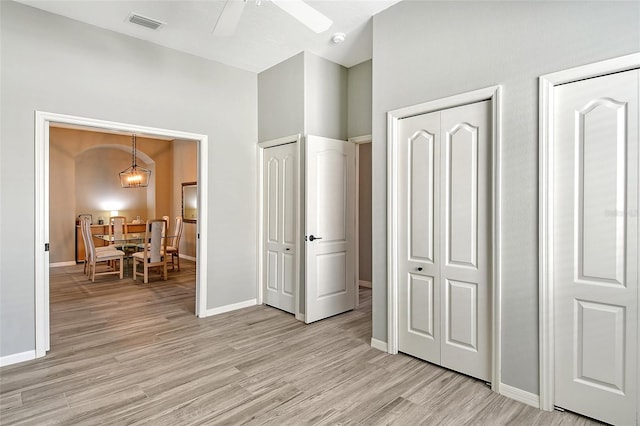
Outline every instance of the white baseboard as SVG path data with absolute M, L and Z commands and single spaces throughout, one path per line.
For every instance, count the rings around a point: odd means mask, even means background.
M 240 309 L 247 307 L 254 306 L 257 304 L 257 300 L 255 299 L 245 301 L 241 302 L 232 304 L 206 310 L 205 317 L 216 315 Z
M 515 400 L 521 402 L 539 409 L 540 407 L 540 399 L 539 395 L 534 394 L 511 386 L 500 382 L 499 389 L 499 393 L 502 395 Z
M 387 343 L 374 338 L 372 338 L 371 341 L 371 347 L 375 349 L 377 349 L 384 352 L 388 352 L 388 348 Z
M 196 262 L 196 257 L 186 255 L 182 254 L 179 254 L 179 257 L 182 259 L 190 260 L 191 261 Z
M 49 267 L 53 268 L 57 267 L 74 266 L 78 263 L 75 261 L 67 261 L 63 262 L 50 263 L 49 266 Z
M 0 357 L 0 367 L 2 367 L 17 363 L 35 359 L 36 358 L 36 354 L 35 350 L 34 350 L 24 352 Z
M 369 281 L 359 280 L 359 286 L 362 287 L 368 288 L 372 288 L 372 283 Z
M 303 322 L 305 322 L 305 314 L 297 313 L 295 316 L 296 320 Z

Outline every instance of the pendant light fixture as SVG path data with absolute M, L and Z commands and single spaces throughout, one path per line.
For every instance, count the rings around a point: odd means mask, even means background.
M 119 173 L 121 186 L 124 188 L 132 188 L 147 187 L 149 183 L 151 172 L 150 170 L 137 166 L 137 159 L 136 155 L 137 151 L 136 146 L 136 135 L 132 133 L 132 165 L 128 168 Z

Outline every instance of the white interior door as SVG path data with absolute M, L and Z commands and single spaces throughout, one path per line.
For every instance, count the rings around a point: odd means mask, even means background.
M 351 310 L 355 308 L 355 200 L 355 144 L 343 141 L 308 135 L 306 139 L 305 192 L 305 236 L 305 260 L 305 321 L 309 323 Z
M 639 70 L 634 70 L 562 85 L 555 89 L 555 108 L 553 249 L 554 281 L 554 336 L 555 366 L 554 377 L 556 405 L 612 424 L 636 424 L 637 395 L 638 267 L 638 113 Z
M 399 226 L 399 295 L 398 344 L 401 351 L 487 381 L 491 378 L 491 349 L 490 328 L 491 306 L 491 232 L 490 189 L 491 105 L 490 100 L 403 119 L 399 123 Z
M 292 143 L 263 149 L 263 179 L 264 233 L 263 240 L 265 245 L 263 262 L 264 268 L 264 303 L 290 313 L 295 313 L 296 263 L 296 217 L 297 195 L 296 156 L 296 143 Z

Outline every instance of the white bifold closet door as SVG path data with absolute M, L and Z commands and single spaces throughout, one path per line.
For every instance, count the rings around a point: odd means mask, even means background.
M 296 162 L 297 148 L 296 143 L 292 143 L 264 149 L 263 162 L 263 178 L 264 232 L 263 241 L 265 242 L 263 263 L 264 267 L 264 303 L 290 313 L 295 313 L 296 257 L 295 253 L 296 249 L 297 170 Z
M 485 101 L 403 119 L 399 123 L 399 239 L 399 335 L 399 350 L 436 364 L 488 381 L 491 376 L 491 337 L 490 329 L 491 307 L 491 157 L 491 102 Z
M 637 399 L 638 268 L 638 193 L 639 189 L 638 108 L 640 71 L 634 70 L 558 86 L 555 90 L 554 106 L 555 126 L 553 152 L 553 198 L 554 342 L 555 360 L 554 377 L 556 405 L 613 424 L 636 424 Z

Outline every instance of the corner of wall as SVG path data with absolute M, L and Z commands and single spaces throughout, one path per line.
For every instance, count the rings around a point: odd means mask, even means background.
M 503 383 L 499 383 L 498 388 L 498 393 L 504 396 L 523 403 L 534 407 L 540 409 L 540 396 L 514 387 Z

